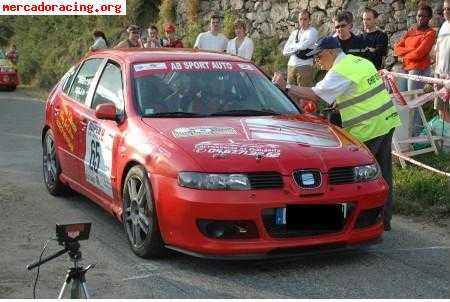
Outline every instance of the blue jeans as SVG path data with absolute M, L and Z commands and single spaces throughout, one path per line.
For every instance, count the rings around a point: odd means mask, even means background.
M 425 85 L 425 83 L 416 81 L 409 79 L 397 78 L 398 87 L 400 91 L 410 91 L 418 89 L 422 89 Z M 422 121 L 418 110 L 414 110 L 413 121 L 412 137 L 419 136 L 423 128 Z M 431 67 L 423 70 L 411 70 L 407 72 L 402 69 L 398 71 L 402 73 L 407 73 L 411 75 L 427 76 L 430 77 L 431 75 Z

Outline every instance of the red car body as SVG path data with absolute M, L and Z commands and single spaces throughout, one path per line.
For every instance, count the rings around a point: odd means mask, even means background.
M 43 137 L 44 146 L 47 130 L 53 131 L 59 170 L 58 177 L 61 182 L 91 199 L 122 221 L 124 212 L 123 199 L 127 174 L 133 166 L 143 167 L 150 183 L 161 240 L 166 247 L 196 256 L 229 258 L 275 256 L 296 253 L 305 249 L 326 247 L 341 248 L 378 240 L 383 233 L 382 212 L 388 188 L 382 177 L 363 182 L 346 181 L 338 178 L 356 166 L 374 164 L 375 160 L 367 148 L 343 130 L 318 117 L 303 114 L 264 116 L 224 116 L 195 118 L 175 117 L 143 117 L 137 108 L 135 98 L 136 91 L 133 81 L 137 73 L 137 63 L 150 70 L 162 62 L 222 62 L 251 69 L 259 76 L 264 76 L 255 65 L 234 56 L 184 50 L 160 51 L 107 50 L 93 53 L 85 58 L 77 67 L 79 71 L 83 63 L 95 58 L 112 62 L 121 70 L 125 116 L 119 121 L 103 118 L 113 113 L 90 106 L 102 71 L 96 71 L 84 104 L 71 97 L 70 83 L 77 73 L 67 74 L 52 91 L 46 104 Z M 192 171 L 206 173 L 243 173 L 250 179 L 251 190 L 201 190 L 180 185 L 179 172 Z M 302 212 L 326 224 L 325 216 L 338 221 L 336 226 L 321 228 L 289 223 L 294 215 L 301 220 L 310 221 Z M 97 179 L 95 186 L 88 171 L 91 164 L 96 165 L 96 159 L 108 161 L 106 180 Z M 87 139 L 91 134 L 103 137 L 109 158 L 97 155 Z M 315 183 L 316 187 L 308 188 L 307 182 Z

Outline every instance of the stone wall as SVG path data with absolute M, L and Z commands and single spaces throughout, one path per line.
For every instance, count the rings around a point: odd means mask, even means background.
M 298 12 L 303 9 L 308 9 L 311 13 L 312 25 L 320 31 L 321 36 L 333 33 L 332 17 L 339 11 L 348 10 L 354 14 L 354 32 L 359 33 L 362 28 L 362 11 L 365 6 L 373 8 L 379 12 L 379 27 L 389 35 L 391 49 L 386 62 L 388 66 L 393 63 L 392 48 L 406 31 L 410 27 L 416 23 L 415 18 L 416 13 L 415 0 L 367 0 L 363 1 L 353 0 L 237 0 L 223 0 L 203 1 L 199 0 L 199 15 L 206 31 L 210 14 L 217 13 L 223 16 L 226 10 L 231 11 L 235 17 L 244 19 L 248 25 L 249 36 L 256 40 L 272 37 L 278 37 L 281 43 L 287 39 L 291 31 L 295 29 Z M 441 0 L 422 1 L 433 7 L 433 18 L 431 22 L 432 26 L 439 27 L 443 19 L 439 14 L 442 4 Z M 178 25 L 182 28 L 186 23 L 185 0 L 174 0 Z

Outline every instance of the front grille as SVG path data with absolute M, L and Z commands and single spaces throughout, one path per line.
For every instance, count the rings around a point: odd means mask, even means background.
M 308 188 L 310 189 L 319 187 L 321 184 L 321 176 L 320 171 L 316 170 L 302 170 L 298 171 L 295 171 L 293 174 L 294 179 L 298 186 L 302 187 L 303 188 Z
M 274 172 L 261 172 L 257 173 L 251 173 L 247 174 L 252 189 L 261 189 L 282 188 L 283 186 L 283 180 L 281 174 Z
M 329 171 L 329 181 L 331 185 L 342 184 L 351 183 L 355 182 L 355 175 L 354 168 L 352 167 L 344 167 L 342 168 L 334 168 Z

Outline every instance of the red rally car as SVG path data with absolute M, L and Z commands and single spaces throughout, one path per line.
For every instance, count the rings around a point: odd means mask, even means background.
M 168 248 L 199 257 L 245 258 L 292 255 L 308 250 L 337 249 L 378 241 L 383 233 L 382 215 L 388 187 L 372 154 L 351 135 L 321 118 L 305 114 L 251 62 L 229 55 L 189 50 L 101 50 L 88 56 L 66 74 L 50 93 L 46 106 L 42 136 L 44 183 L 51 194 L 58 195 L 69 187 L 92 199 L 122 222 L 133 252 L 142 257 L 161 256 Z
M 19 83 L 17 72 L 16 68 L 13 65 L 5 56 L 3 52 L 0 49 L 0 87 L 4 87 L 11 91 L 15 90 Z

